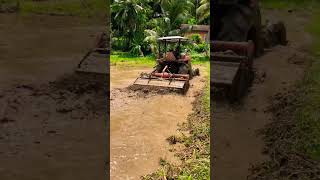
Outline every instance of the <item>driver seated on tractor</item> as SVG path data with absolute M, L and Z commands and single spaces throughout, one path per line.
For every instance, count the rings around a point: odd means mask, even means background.
M 166 56 L 166 60 L 169 61 L 174 61 L 180 59 L 180 50 L 178 46 L 175 50 L 171 50 L 168 52 L 167 52 Z
M 180 49 L 181 48 L 177 47 L 174 52 L 173 52 L 176 59 L 180 59 Z

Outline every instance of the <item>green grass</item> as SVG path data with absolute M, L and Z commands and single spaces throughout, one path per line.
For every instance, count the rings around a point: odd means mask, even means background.
M 129 53 L 125 52 L 112 52 L 110 59 L 111 65 L 124 66 L 142 66 L 151 67 L 155 66 L 156 62 L 155 61 L 155 57 L 153 56 L 149 56 L 141 57 L 131 56 Z M 209 57 L 204 55 L 198 54 L 193 54 L 191 55 L 192 59 L 192 64 L 194 65 L 207 64 L 208 66 L 209 62 Z
M 300 100 L 302 105 L 297 111 L 296 116 L 299 130 L 301 133 L 301 140 L 299 143 L 302 151 L 303 151 L 315 159 L 320 160 L 320 24 L 318 23 L 320 16 L 320 10 L 314 10 L 313 15 L 313 19 L 310 25 L 307 29 L 313 36 L 312 54 L 313 56 L 311 67 L 309 68 L 301 85 L 304 93 L 304 97 Z M 319 5 L 316 7 L 320 7 Z
M 155 57 L 151 56 L 139 57 L 132 56 L 128 53 L 122 52 L 112 52 L 112 54 L 110 56 L 110 61 L 111 65 L 122 66 L 140 66 L 151 67 L 155 66 Z
M 14 4 L 18 1 L 20 2 L 20 13 L 25 14 L 47 14 L 64 15 L 68 15 L 86 17 L 103 17 L 107 15 L 109 7 L 108 1 L 100 0 L 58 0 L 54 1 L 50 0 L 42 1 L 22 0 L 2 0 L 1 4 Z
M 304 8 L 308 7 L 312 8 L 313 5 L 318 3 L 317 0 L 262 0 L 261 2 L 263 7 L 266 8 L 284 9 L 299 8 L 303 7 Z

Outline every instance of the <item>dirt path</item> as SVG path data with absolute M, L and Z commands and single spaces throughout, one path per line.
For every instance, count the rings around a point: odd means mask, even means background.
M 186 95 L 170 94 L 165 94 L 159 95 L 130 92 L 126 90 L 117 88 L 129 86 L 142 71 L 148 72 L 151 68 L 135 69 L 129 71 L 126 69 L 118 69 L 112 66 L 111 71 L 111 121 L 110 134 L 111 132 L 111 179 L 139 179 L 140 176 L 145 175 L 154 171 L 159 167 L 159 162 L 160 158 L 176 161 L 173 156 L 169 151 L 169 145 L 166 139 L 177 131 L 177 124 L 186 121 L 187 116 L 192 110 L 192 102 L 204 85 L 206 81 L 205 76 L 195 77 L 191 82 L 190 89 Z M 126 76 L 115 76 L 122 73 L 127 73 Z M 203 66 L 200 71 L 205 72 L 205 68 Z
M 255 82 L 248 95 L 240 105 L 232 106 L 225 102 L 217 100 L 214 115 L 215 136 L 214 140 L 215 144 L 214 155 L 215 159 L 213 172 L 215 179 L 223 180 L 246 179 L 249 173 L 248 169 L 254 164 L 261 162 L 267 157 L 262 154 L 264 144 L 261 138 L 256 134 L 259 129 L 263 128 L 265 124 L 269 121 L 271 114 L 265 112 L 266 108 L 270 103 L 269 98 L 277 93 L 282 91 L 289 87 L 302 78 L 307 60 L 305 51 L 311 41 L 311 37 L 304 31 L 305 25 L 308 21 L 308 14 L 294 11 L 291 13 L 284 11 L 266 10 L 261 14 L 268 19 L 283 19 L 287 27 L 289 44 L 287 47 L 276 47 L 254 62 L 254 66 L 258 73 Z
M 0 34 L 2 38 L 0 45 L 0 157 L 0 180 L 57 180 L 78 179 L 76 180 L 101 179 L 105 178 L 105 172 L 103 168 L 105 157 L 105 150 L 103 146 L 105 142 L 105 128 L 104 124 L 106 117 L 105 110 L 106 77 L 84 76 L 77 75 L 72 73 L 76 64 L 94 39 L 95 34 L 105 26 L 70 17 L 34 16 L 23 17 L 15 15 L 0 14 Z

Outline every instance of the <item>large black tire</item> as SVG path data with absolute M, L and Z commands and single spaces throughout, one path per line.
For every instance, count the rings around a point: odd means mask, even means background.
M 230 102 L 232 102 L 239 101 L 241 97 L 245 95 L 246 94 L 252 80 L 252 72 L 248 69 L 243 69 L 239 71 L 234 83 L 230 88 L 227 93 L 228 98 Z
M 279 44 L 284 46 L 287 45 L 288 41 L 287 42 L 287 37 L 286 28 L 283 22 L 279 21 L 281 22 L 279 22 L 276 24 L 277 28 L 277 38 L 279 42 Z
M 229 8 L 227 13 L 222 17 L 221 21 L 221 25 L 219 33 L 217 35 L 216 40 L 226 41 L 245 42 L 249 40 L 253 41 L 255 45 L 255 56 L 260 56 L 263 52 L 263 43 L 261 33 L 261 16 L 260 12 L 259 7 L 253 8 L 241 4 L 237 4 Z
M 179 69 L 178 74 L 189 74 L 189 69 L 190 69 L 188 64 L 184 64 L 180 65 Z
M 164 65 L 159 64 L 158 63 L 155 67 L 156 72 L 162 72 L 162 71 L 164 67 Z

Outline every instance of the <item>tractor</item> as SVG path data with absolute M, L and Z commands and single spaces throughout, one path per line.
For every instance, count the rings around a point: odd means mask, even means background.
M 271 23 L 262 26 L 260 9 L 258 0 L 215 0 L 212 5 L 213 19 L 213 29 L 210 36 L 212 38 L 211 45 L 211 86 L 217 89 L 223 89 L 228 98 L 232 101 L 239 100 L 244 95 L 251 84 L 254 77 L 253 66 L 253 59 L 262 55 L 265 48 L 270 48 L 278 44 L 287 45 L 285 24 L 283 22 Z
M 141 73 L 140 77 L 135 80 L 133 84 L 135 86 L 160 87 L 180 90 L 183 93 L 187 92 L 189 85 L 189 80 L 193 77 L 199 74 L 199 69 L 192 69 L 191 56 L 186 52 L 182 52 L 182 44 L 188 42 L 188 39 L 180 36 L 170 36 L 158 38 L 158 53 L 156 61 L 156 65 L 151 73 Z

